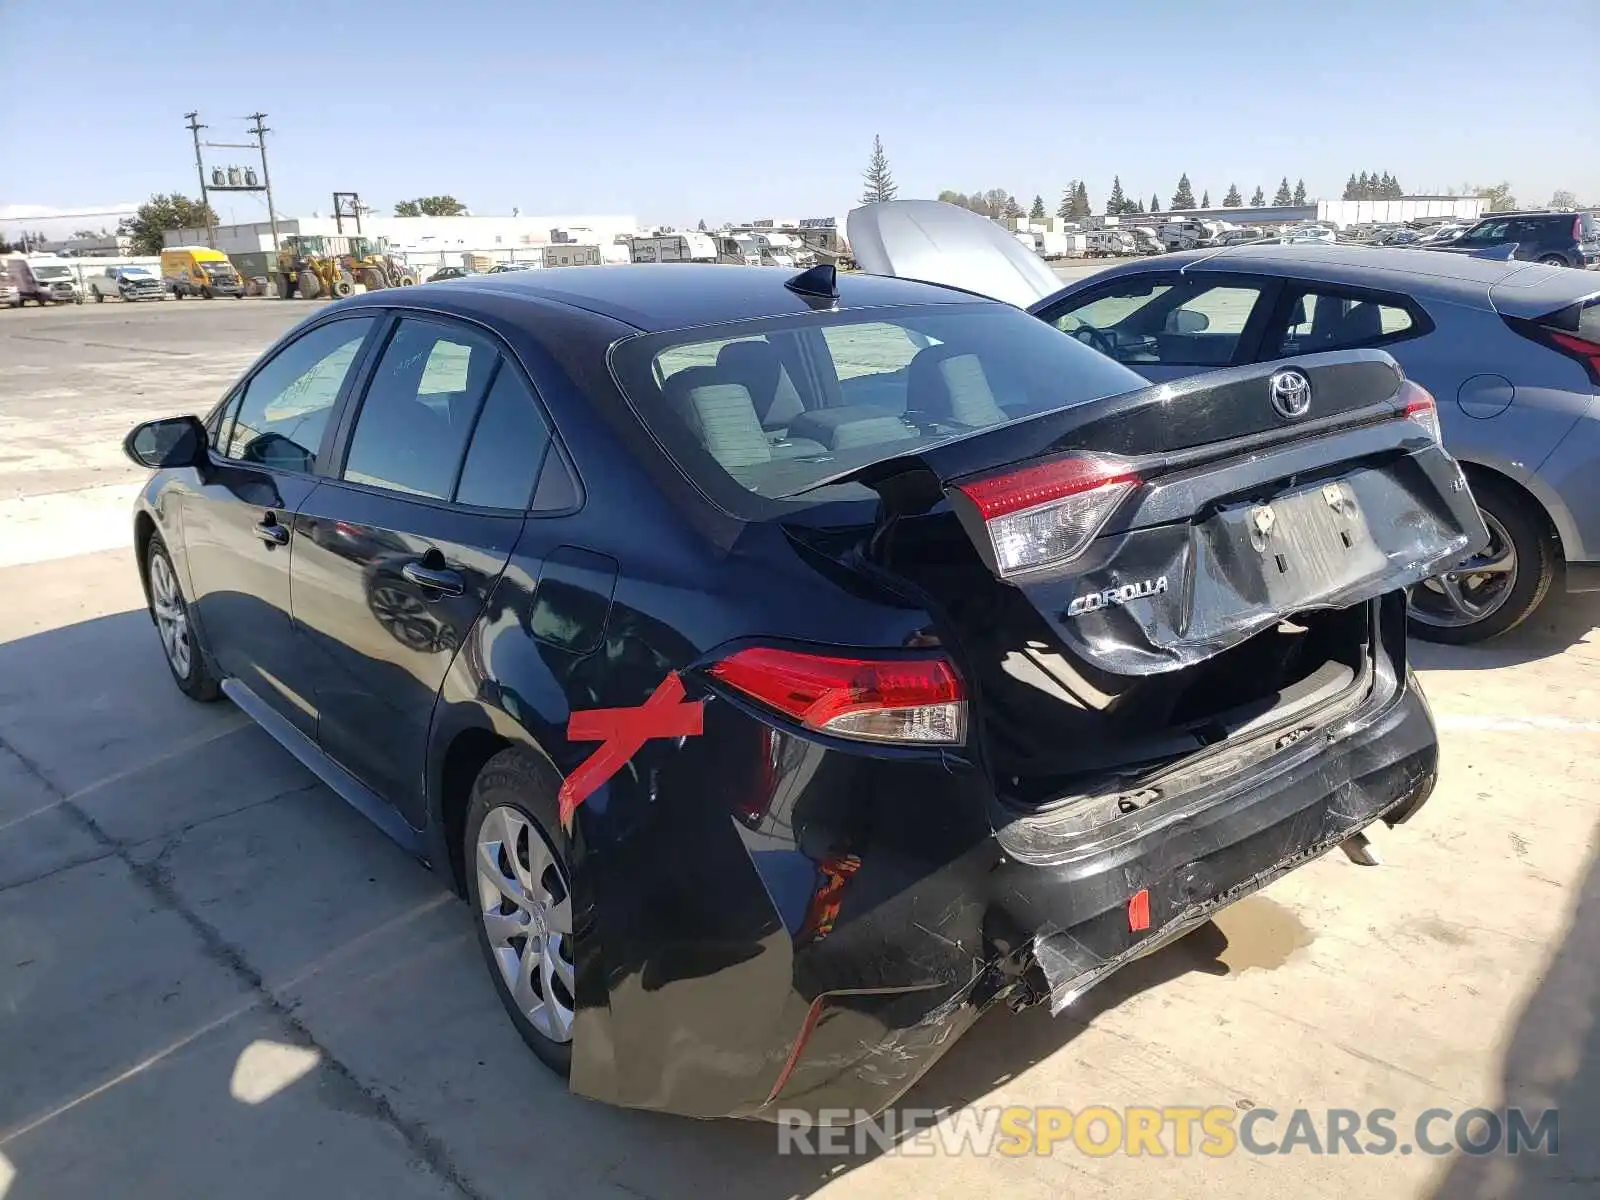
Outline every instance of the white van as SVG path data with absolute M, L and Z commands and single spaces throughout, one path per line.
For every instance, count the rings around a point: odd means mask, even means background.
M 83 303 L 83 297 L 78 288 L 75 272 L 70 264 L 58 259 L 17 255 L 6 260 L 5 269 L 18 291 L 18 306 L 30 300 L 40 305 L 55 303 Z

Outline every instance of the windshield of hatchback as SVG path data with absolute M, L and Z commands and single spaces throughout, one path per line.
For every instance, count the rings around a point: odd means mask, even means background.
M 961 303 L 816 313 L 640 336 L 619 342 L 612 350 L 613 371 L 636 414 L 679 467 L 709 497 L 734 514 L 761 508 L 760 500 L 792 498 L 834 475 L 1076 404 L 1145 387 L 1144 378 L 1017 308 L 993 303 Z M 849 499 L 832 487 L 808 494 L 807 500 Z

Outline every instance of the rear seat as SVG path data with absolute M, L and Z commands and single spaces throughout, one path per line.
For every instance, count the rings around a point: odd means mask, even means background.
M 774 439 L 762 427 L 748 388 L 744 384 L 732 381 L 721 367 L 689 367 L 667 378 L 663 391 L 664 398 L 706 449 L 726 468 L 749 466 L 778 459 L 825 453 L 827 448 L 820 442 L 794 438 Z

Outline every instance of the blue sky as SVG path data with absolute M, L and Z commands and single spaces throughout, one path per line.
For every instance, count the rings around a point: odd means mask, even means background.
M 1558 187 L 1600 204 L 1600 69 L 1565 50 L 1594 43 L 1600 0 L 1544 0 L 1536 7 L 1486 3 L 1196 4 L 959 4 L 946 0 L 765 4 L 694 0 L 671 7 L 621 0 L 554 6 L 468 0 L 282 0 L 269 4 L 104 0 L 0 0 L 0 44 L 12 83 L 46 70 L 77 83 L 60 91 L 7 87 L 0 115 L 0 214 L 20 205 L 91 207 L 142 200 L 154 191 L 197 190 L 185 110 L 198 108 L 213 140 L 245 141 L 243 113 L 269 112 L 271 166 L 281 212 L 328 212 L 332 190 L 353 190 L 382 211 L 410 195 L 451 192 L 480 212 L 633 212 L 648 223 L 843 214 L 855 201 L 874 133 L 882 136 L 902 197 L 999 186 L 1054 207 L 1068 178 L 1085 178 L 1097 211 L 1117 173 L 1129 194 L 1168 203 L 1181 171 L 1217 203 L 1232 182 L 1248 193 L 1303 176 L 1311 195 L 1337 196 L 1351 171 L 1394 171 L 1411 193 L 1506 178 L 1522 203 L 1544 203 Z M 250 197 L 218 198 L 222 219 L 264 219 L 264 207 Z

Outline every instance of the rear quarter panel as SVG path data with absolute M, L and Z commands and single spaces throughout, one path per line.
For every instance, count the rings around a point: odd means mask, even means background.
M 1555 525 L 1567 557 L 1577 559 L 1594 553 L 1596 514 L 1583 515 L 1583 509 L 1594 507 L 1593 499 L 1580 503 L 1573 486 L 1583 487 L 1582 474 L 1569 468 L 1557 476 L 1542 469 L 1595 404 L 1595 393 L 1581 365 L 1515 333 L 1495 311 L 1436 301 L 1423 301 L 1437 328 L 1430 335 L 1389 347 L 1407 375 L 1433 393 L 1437 399 L 1447 449 L 1461 462 L 1486 467 L 1515 481 L 1535 496 Z

